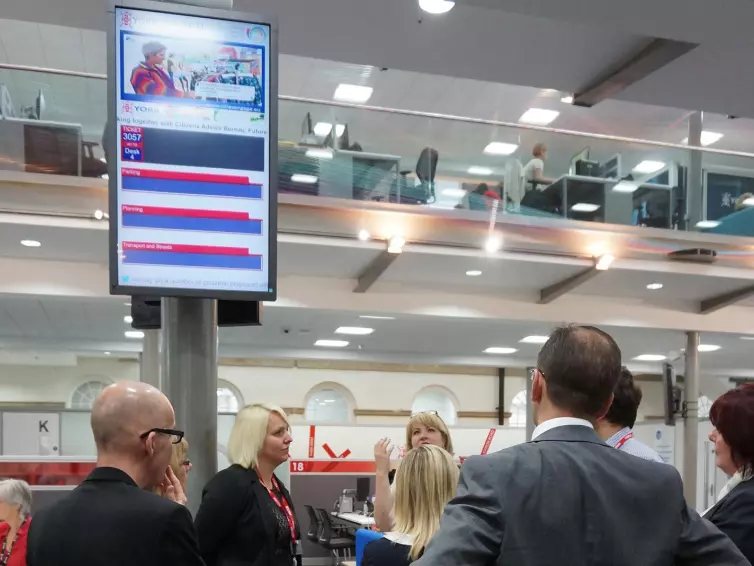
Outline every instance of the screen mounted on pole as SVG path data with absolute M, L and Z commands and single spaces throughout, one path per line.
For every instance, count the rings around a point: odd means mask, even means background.
M 268 300 L 276 298 L 277 164 L 277 97 L 275 28 L 271 23 L 247 14 L 151 2 L 124 2 L 113 5 L 108 79 L 110 104 L 108 144 L 109 148 L 111 232 L 110 268 L 111 290 L 114 294 L 139 294 Z

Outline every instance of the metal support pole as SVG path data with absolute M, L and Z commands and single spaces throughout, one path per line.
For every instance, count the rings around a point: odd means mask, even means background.
M 505 376 L 505 368 L 498 368 L 498 425 L 502 427 L 505 423 Z
M 688 223 L 688 229 L 693 230 L 697 223 L 703 219 L 703 204 L 702 169 L 702 161 L 703 155 L 700 149 L 703 123 L 703 112 L 695 112 L 689 116 L 688 133 L 689 156 L 687 180 L 686 185 L 686 204 Z
M 684 385 L 685 411 L 683 435 L 683 474 L 684 494 L 688 505 L 692 508 L 696 508 L 697 482 L 698 436 L 699 428 L 698 409 L 699 387 L 699 364 L 698 347 L 700 339 L 699 332 L 690 331 L 686 333 L 687 341 L 685 355 Z
M 526 439 L 527 441 L 531 440 L 535 426 L 534 419 L 534 409 L 532 399 L 532 394 L 533 374 L 536 368 L 527 368 L 526 377 Z
M 161 330 L 145 330 L 141 355 L 140 356 L 140 380 L 162 390 L 161 369 Z
M 217 471 L 217 355 L 218 345 L 217 322 L 217 301 L 209 299 L 162 298 L 163 363 L 163 390 L 175 408 L 177 429 L 184 430 L 190 446 L 191 459 L 193 466 L 187 490 L 188 507 L 194 514 L 200 505 L 202 489 Z

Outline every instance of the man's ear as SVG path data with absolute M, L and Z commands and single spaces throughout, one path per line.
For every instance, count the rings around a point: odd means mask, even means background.
M 546 387 L 545 381 L 540 371 L 535 369 L 533 373 L 533 379 L 531 395 L 533 404 L 534 403 L 540 404 Z

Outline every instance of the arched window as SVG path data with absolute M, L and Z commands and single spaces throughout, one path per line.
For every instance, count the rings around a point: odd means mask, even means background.
M 316 386 L 309 392 L 305 409 L 305 420 L 312 422 L 341 423 L 347 423 L 352 421 L 352 416 L 353 412 L 351 403 L 349 400 L 350 394 L 339 385 L 331 383 L 324 383 Z
M 712 404 L 712 400 L 708 397 L 703 395 L 698 398 L 698 418 L 700 419 L 709 420 L 709 414 Z
M 455 425 L 457 420 L 457 414 L 456 403 L 452 395 L 447 389 L 440 387 L 429 387 L 420 391 L 415 397 L 412 404 L 412 413 L 431 411 L 435 411 L 445 422 L 449 426 Z
M 112 383 L 98 380 L 91 380 L 77 387 L 72 394 L 69 404 L 69 408 L 81 410 L 91 410 L 93 402 L 102 390 Z
M 508 422 L 509 426 L 514 427 L 520 427 L 522 428 L 526 426 L 526 404 L 527 406 L 526 390 L 523 390 L 515 395 L 511 403 L 510 411 L 511 415 Z
M 237 413 L 244 405 L 243 398 L 239 390 L 232 384 L 226 380 L 218 379 L 217 386 L 217 403 L 218 413 Z

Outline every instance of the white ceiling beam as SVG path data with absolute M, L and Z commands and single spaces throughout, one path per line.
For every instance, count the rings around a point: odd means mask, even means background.
M 736 290 L 714 297 L 709 298 L 702 301 L 700 307 L 700 314 L 707 315 L 751 297 L 754 296 L 754 284 L 746 287 Z
M 357 280 L 357 284 L 353 292 L 356 293 L 366 293 L 377 281 L 393 263 L 400 254 L 389 253 L 385 250 L 370 262 L 362 271 Z
M 596 266 L 593 266 L 572 276 L 551 285 L 541 290 L 540 295 L 539 304 L 548 304 L 585 283 L 600 275 L 603 271 L 596 269 Z

